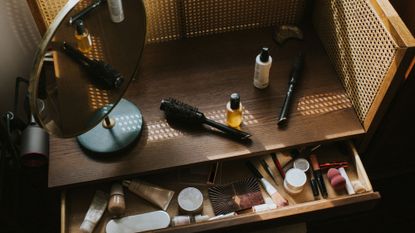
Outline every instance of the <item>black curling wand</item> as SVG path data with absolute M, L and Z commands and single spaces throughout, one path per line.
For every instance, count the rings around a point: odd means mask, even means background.
M 278 126 L 285 126 L 288 120 L 289 109 L 291 104 L 295 88 L 299 78 L 300 78 L 302 71 L 303 67 L 304 59 L 303 53 L 300 53 L 296 59 L 291 74 L 289 84 L 289 86 L 284 102 L 279 118 L 278 122 Z
M 218 129 L 236 139 L 244 140 L 250 137 L 251 135 L 247 133 L 230 127 L 225 125 L 206 118 L 206 116 L 196 108 L 172 98 L 168 98 L 161 101 L 160 109 L 164 111 L 167 117 L 179 120 L 184 122 L 188 122 L 200 124 L 206 124 Z
M 82 52 L 66 43 L 67 42 L 63 42 L 62 48 L 63 52 L 83 66 L 86 70 L 90 76 L 94 78 L 94 80 L 101 84 L 110 89 L 114 88 L 118 88 L 123 84 L 124 78 L 121 74 L 110 65 L 101 61 L 97 60 L 93 60 L 85 56 Z
M 87 15 L 93 10 L 99 6 L 104 2 L 107 0 L 95 0 L 95 1 L 90 4 L 90 5 L 86 7 L 78 13 L 71 17 L 70 16 L 69 23 L 71 25 L 79 19 L 82 19 Z

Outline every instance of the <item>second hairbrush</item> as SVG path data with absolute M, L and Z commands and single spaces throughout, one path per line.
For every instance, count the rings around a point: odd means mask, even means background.
M 191 106 L 173 98 L 162 99 L 160 106 L 160 109 L 164 111 L 167 118 L 171 119 L 175 119 L 191 123 L 198 124 L 206 124 L 215 128 L 223 132 L 236 139 L 243 140 L 247 139 L 251 136 L 250 134 L 240 130 L 232 128 L 228 126 L 212 120 L 207 118 L 206 116 L 195 107 Z

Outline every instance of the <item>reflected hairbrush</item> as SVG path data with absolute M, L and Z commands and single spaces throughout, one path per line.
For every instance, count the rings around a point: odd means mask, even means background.
M 88 73 L 90 77 L 92 77 L 94 81 L 99 83 L 109 89 L 118 88 L 122 85 L 124 79 L 123 75 L 116 70 L 110 65 L 102 61 L 94 59 L 93 60 L 85 56 L 82 52 L 63 41 L 62 51 L 70 57 L 77 62 L 82 65 L 82 66 Z
M 195 107 L 189 105 L 172 98 L 168 98 L 161 101 L 160 109 L 163 110 L 168 118 L 198 124 L 206 124 L 220 130 L 234 138 L 242 140 L 249 138 L 251 135 L 247 133 L 230 127 L 225 125 L 206 118 L 206 116 Z

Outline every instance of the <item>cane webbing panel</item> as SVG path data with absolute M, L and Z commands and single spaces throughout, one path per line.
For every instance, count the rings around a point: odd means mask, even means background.
M 183 0 L 185 28 L 186 37 L 200 36 L 223 32 L 270 26 L 280 24 L 294 24 L 300 21 L 304 11 L 305 3 L 303 0 Z
M 332 61 L 362 123 L 364 123 L 366 117 L 373 106 L 372 105 L 382 86 L 384 80 L 395 57 L 398 47 L 376 14 L 366 0 L 318 0 L 315 7 L 314 24 L 328 54 Z
M 63 7 L 68 1 L 69 0 L 36 0 L 38 6 L 42 17 L 47 28 L 51 23 L 52 23 L 55 17 Z
M 299 22 L 303 15 L 306 0 L 144 0 L 144 4 L 147 12 L 147 43 L 167 41 L 182 38 L 208 35 L 217 33 L 276 25 L 281 24 L 295 24 Z M 55 16 L 68 0 L 33 0 L 38 3 L 42 16 L 47 27 L 51 24 Z M 90 1 L 84 0 L 83 5 Z

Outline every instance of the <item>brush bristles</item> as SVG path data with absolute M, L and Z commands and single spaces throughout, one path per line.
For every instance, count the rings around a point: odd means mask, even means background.
M 203 113 L 199 112 L 197 108 L 184 103 L 180 101 L 173 98 L 162 99 L 160 106 L 160 109 L 164 111 L 167 117 L 175 118 L 177 119 L 189 121 L 196 121 L 202 123 L 201 121 L 202 121 L 204 117 Z
M 231 212 L 238 211 L 250 208 L 256 205 L 263 204 L 264 200 L 262 196 L 258 182 L 255 178 L 251 177 L 231 184 L 225 185 L 219 185 L 212 187 L 208 189 L 208 193 L 215 215 L 226 214 Z

